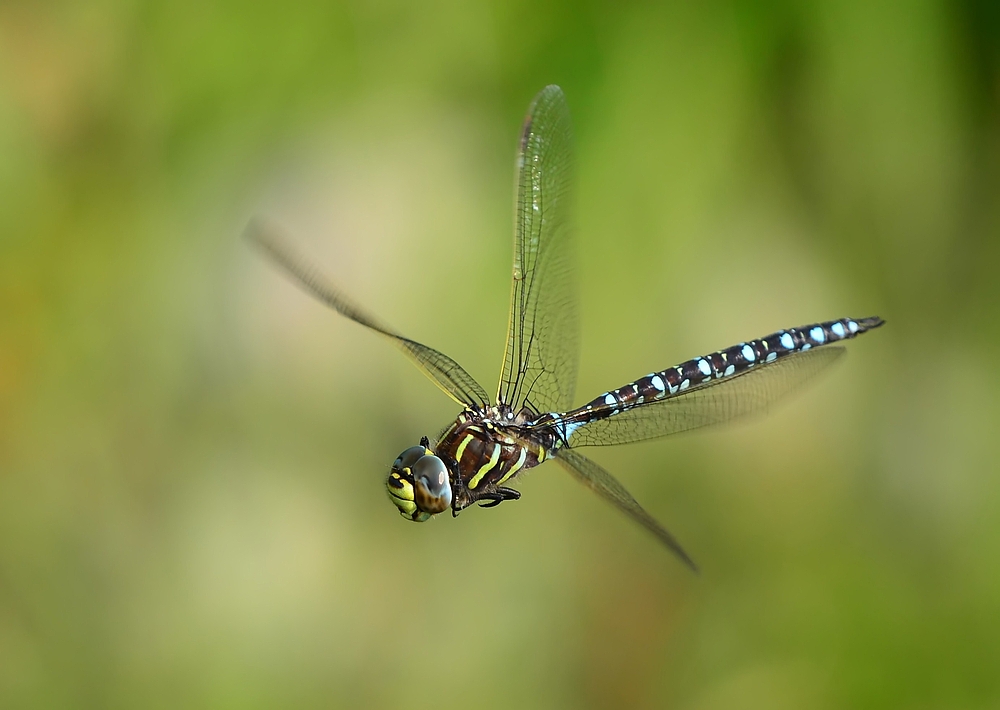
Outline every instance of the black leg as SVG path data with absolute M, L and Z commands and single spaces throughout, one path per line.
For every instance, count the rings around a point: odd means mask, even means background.
M 498 487 L 497 492 L 502 496 L 502 500 L 518 500 L 521 496 L 520 492 L 514 489 L 506 487 Z
M 515 489 L 504 487 L 498 487 L 495 492 L 486 493 L 479 500 L 488 500 L 488 503 L 479 502 L 481 508 L 492 508 L 507 500 L 518 500 L 521 494 Z

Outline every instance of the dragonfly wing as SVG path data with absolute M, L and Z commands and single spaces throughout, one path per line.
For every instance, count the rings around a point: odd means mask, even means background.
M 570 446 L 607 445 L 630 443 L 664 436 L 720 423 L 766 411 L 773 403 L 794 391 L 839 359 L 845 352 L 844 347 L 829 346 L 792 354 L 772 363 L 762 364 L 730 379 L 719 379 L 658 400 L 650 401 L 579 427 L 570 438 Z
M 572 135 L 568 109 L 561 89 L 553 85 L 542 90 L 530 106 L 522 131 L 516 170 L 516 188 L 514 256 L 509 330 L 497 399 L 517 411 L 526 405 L 537 413 L 567 410 L 572 404 L 578 361 L 578 331 L 569 221 L 572 161 Z
M 305 290 L 342 315 L 390 339 L 408 355 L 421 370 L 445 392 L 460 404 L 484 409 L 489 405 L 488 396 L 480 385 L 454 360 L 434 349 L 405 337 L 382 323 L 351 301 L 331 284 L 306 260 L 285 243 L 274 228 L 258 219 L 248 225 L 245 236 L 288 274 Z
M 557 451 L 556 459 L 572 476 L 654 534 L 660 542 L 666 546 L 694 571 L 698 571 L 696 564 L 680 545 L 674 536 L 668 531 L 639 504 L 616 478 L 600 466 L 576 451 L 564 448 Z

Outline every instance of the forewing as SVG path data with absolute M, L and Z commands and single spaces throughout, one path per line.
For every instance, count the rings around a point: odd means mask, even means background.
M 762 364 L 732 379 L 716 380 L 659 400 L 655 400 L 590 423 L 582 423 L 573 433 L 569 442 L 572 447 L 632 443 L 721 423 L 765 411 L 779 399 L 795 390 L 839 359 L 845 351 L 843 347 L 827 346 L 793 354 L 769 364 Z M 586 413 L 581 413 L 575 417 L 581 421 Z
M 331 284 L 310 264 L 285 243 L 274 228 L 259 220 L 254 220 L 247 226 L 245 236 L 296 281 L 301 287 L 344 316 L 390 339 L 407 354 L 424 373 L 452 398 L 463 405 L 484 408 L 488 407 L 488 397 L 482 387 L 456 362 L 442 353 L 403 336 L 394 330 L 382 324 L 374 317 L 352 302 Z
M 578 452 L 566 448 L 557 450 L 556 459 L 572 476 L 654 534 L 660 542 L 668 548 L 696 573 L 698 568 L 691 558 L 679 544 L 675 537 L 648 513 L 641 506 L 618 480 L 603 468 Z
M 544 88 L 534 99 L 524 123 L 517 161 L 514 254 L 509 331 L 497 399 L 517 410 L 526 405 L 536 412 L 564 411 L 572 405 L 578 362 L 578 327 L 574 287 L 569 219 L 572 160 L 572 135 L 568 110 L 562 90 L 555 85 Z

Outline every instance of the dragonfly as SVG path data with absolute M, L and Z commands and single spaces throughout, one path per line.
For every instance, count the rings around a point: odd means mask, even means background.
M 613 475 L 580 452 L 580 448 L 638 442 L 721 423 L 760 412 L 831 365 L 845 352 L 840 343 L 884 324 L 880 317 L 844 318 L 786 329 L 653 372 L 573 409 L 579 345 L 570 214 L 572 187 L 572 133 L 566 100 L 560 87 L 550 84 L 533 99 L 523 125 L 517 154 L 514 247 L 508 333 L 496 396 L 492 400 L 482 386 L 451 357 L 401 334 L 355 303 L 291 246 L 273 224 L 256 217 L 247 227 L 246 236 L 301 287 L 340 314 L 392 341 L 463 410 L 432 442 L 427 436 L 397 456 L 384 482 L 390 499 L 405 519 L 422 523 L 450 509 L 453 517 L 474 504 L 487 508 L 521 498 L 513 485 L 527 471 L 552 458 L 572 476 L 649 531 L 693 571 L 696 563 L 669 531 L 647 512 Z

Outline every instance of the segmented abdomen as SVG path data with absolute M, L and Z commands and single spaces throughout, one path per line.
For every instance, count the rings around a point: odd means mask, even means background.
M 860 319 L 847 318 L 782 330 L 759 339 L 738 344 L 726 349 L 686 361 L 678 365 L 649 375 L 615 390 L 602 394 L 584 406 L 563 415 L 550 415 L 567 441 L 575 429 L 587 423 L 587 414 L 592 415 L 593 419 L 602 419 L 645 403 L 666 398 L 712 381 L 735 377 L 753 368 L 769 364 L 781 358 L 832 343 L 853 338 L 859 334 L 882 325 L 882 318 L 873 317 Z

